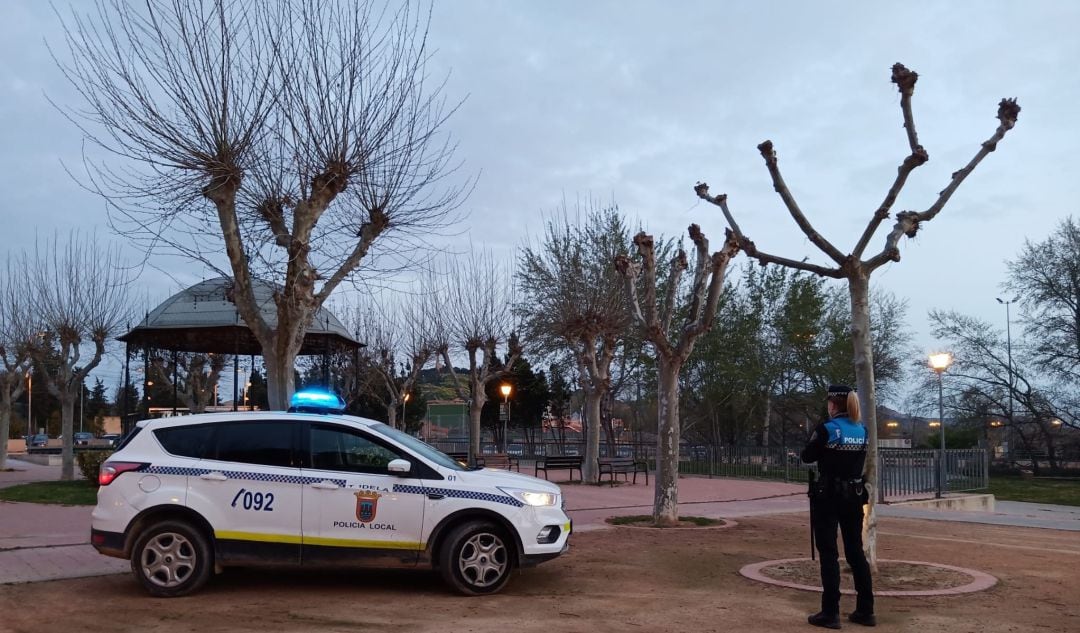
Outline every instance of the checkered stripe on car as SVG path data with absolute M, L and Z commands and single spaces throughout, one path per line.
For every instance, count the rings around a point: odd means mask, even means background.
M 171 475 L 195 477 L 214 472 L 218 472 L 232 480 L 242 480 L 298 484 L 302 485 L 329 481 L 343 487 L 347 485 L 346 479 L 330 479 L 323 477 L 310 477 L 254 472 L 214 470 L 195 468 L 152 466 L 143 471 L 150 474 Z
M 521 507 L 525 504 L 515 499 L 508 496 L 482 492 L 463 490 L 396 484 L 393 487 L 393 491 L 398 493 L 413 494 L 439 494 L 449 497 L 459 498 L 500 503 L 517 507 Z

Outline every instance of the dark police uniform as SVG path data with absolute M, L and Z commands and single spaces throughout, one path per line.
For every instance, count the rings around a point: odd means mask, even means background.
M 803 462 L 810 463 L 817 462 L 820 475 L 811 495 L 813 529 L 820 560 L 820 567 L 823 590 L 820 615 L 839 620 L 840 575 L 836 537 L 838 525 L 842 536 L 846 558 L 852 570 L 857 594 L 856 613 L 869 615 L 874 613 L 871 573 L 862 548 L 861 534 L 863 518 L 863 506 L 869 498 L 862 477 L 867 445 L 867 433 L 863 424 L 852 421 L 842 414 L 818 426 L 801 454 Z

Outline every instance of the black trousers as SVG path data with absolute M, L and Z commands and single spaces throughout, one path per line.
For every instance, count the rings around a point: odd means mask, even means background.
M 856 610 L 866 613 L 873 613 L 874 603 L 870 568 L 863 551 L 861 534 L 863 517 L 863 507 L 860 500 L 839 498 L 821 495 L 812 500 L 814 534 L 820 561 L 820 570 L 823 589 L 820 611 L 828 615 L 839 615 L 840 587 L 840 573 L 837 543 L 837 527 L 839 526 L 844 545 L 845 557 L 852 570 L 857 597 Z

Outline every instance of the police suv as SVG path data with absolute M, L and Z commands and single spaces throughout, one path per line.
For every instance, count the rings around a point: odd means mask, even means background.
M 199 589 L 215 571 L 229 566 L 276 565 L 436 568 L 453 589 L 468 595 L 496 593 L 504 586 L 514 568 L 529 566 L 557 557 L 567 549 L 571 527 L 558 486 L 530 476 L 495 469 L 471 470 L 420 440 L 378 422 L 339 414 L 344 405 L 337 396 L 300 392 L 289 411 L 210 414 L 142 421 L 100 469 L 98 503 L 92 515 L 92 543 L 100 553 L 130 560 L 133 573 L 150 594 L 167 597 L 184 595 Z

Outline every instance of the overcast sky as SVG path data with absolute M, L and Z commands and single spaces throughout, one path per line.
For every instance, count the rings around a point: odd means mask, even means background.
M 1080 97 L 1079 3 L 1065 1 L 872 3 L 866 2 L 501 2 L 437 0 L 432 28 L 437 76 L 449 71 L 448 96 L 467 99 L 450 123 L 466 172 L 480 178 L 465 206 L 470 239 L 508 254 L 541 229 L 542 215 L 567 198 L 590 196 L 616 200 L 623 211 L 656 234 L 679 235 L 695 221 L 717 242 L 725 227 L 718 210 L 696 199 L 692 186 L 706 180 L 714 193 L 725 192 L 744 232 L 769 252 L 826 263 L 794 225 L 773 189 L 756 144 L 772 139 L 786 180 L 814 226 L 844 252 L 851 249 L 908 151 L 895 87 L 889 81 L 891 64 L 900 61 L 920 74 L 913 106 L 920 139 L 931 160 L 915 172 L 893 210 L 923 210 L 993 132 L 997 104 L 1001 97 L 1017 97 L 1023 109 L 1017 126 L 964 184 L 942 214 L 902 247 L 903 261 L 880 270 L 873 283 L 908 300 L 911 326 L 920 350 L 935 348 L 925 317 L 929 308 L 955 309 L 1004 325 L 1004 310 L 996 303 L 1008 258 L 1014 257 L 1025 238 L 1044 239 L 1066 215 L 1075 214 L 1080 193 L 1077 108 Z M 59 42 L 59 26 L 47 3 L 31 0 L 1 0 L 0 5 L 0 131 L 0 185 L 3 189 L 1 246 L 8 253 L 32 243 L 36 234 L 74 226 L 106 229 L 104 203 L 79 189 L 61 165 L 79 165 L 82 137 L 45 99 L 79 105 L 50 58 L 44 41 Z M 175 282 L 150 269 L 140 281 L 140 300 L 154 305 L 179 289 Z M 176 279 L 193 284 L 206 274 L 200 265 L 178 271 Z M 100 373 L 112 383 L 118 379 L 114 362 Z M 869 248 L 881 249 L 883 229 Z

